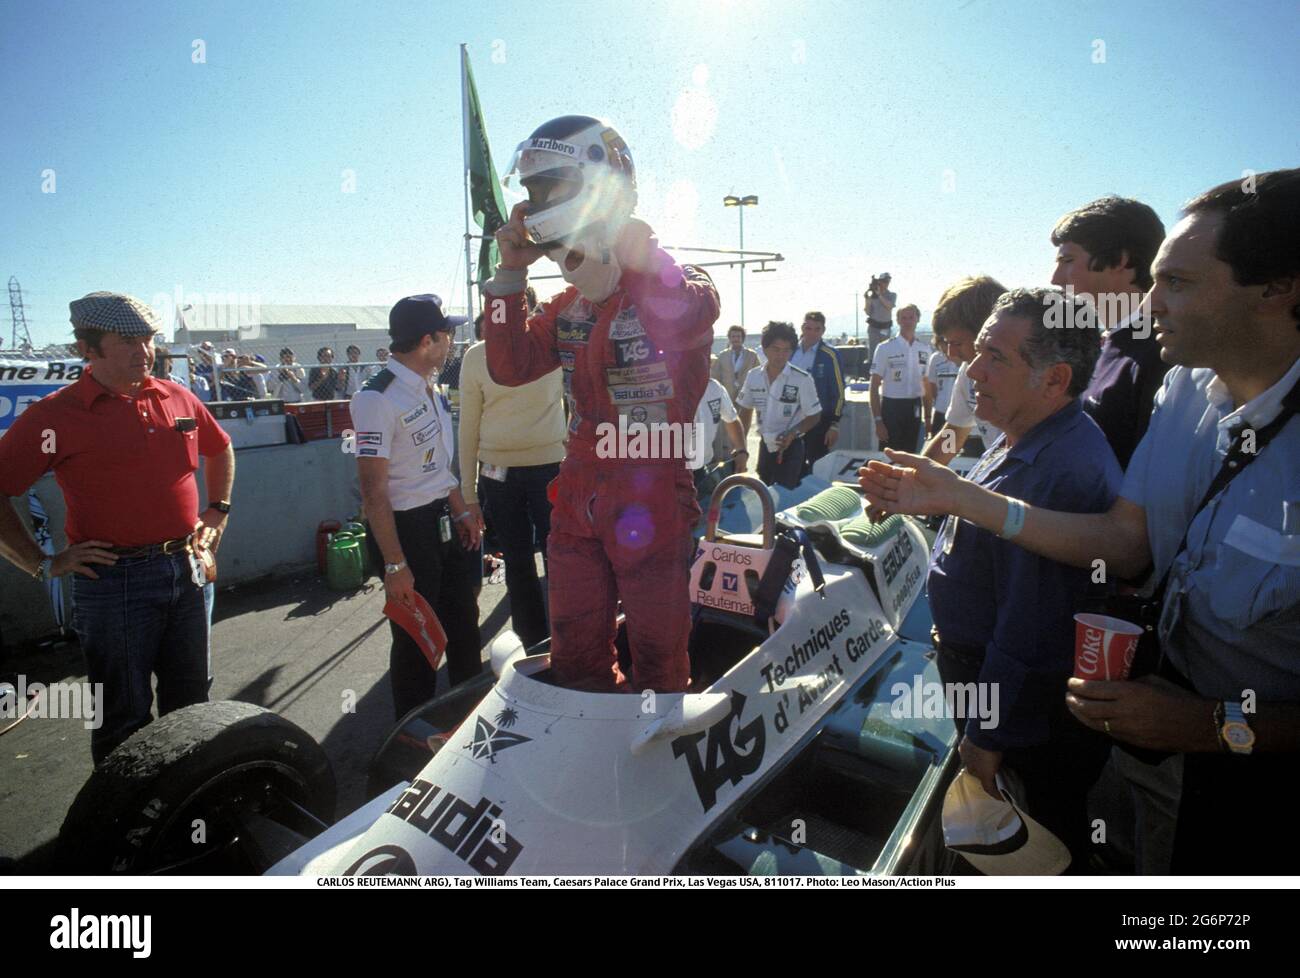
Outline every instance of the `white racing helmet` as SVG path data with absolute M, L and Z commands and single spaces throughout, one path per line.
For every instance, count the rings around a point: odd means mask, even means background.
M 533 241 L 544 247 L 555 247 L 575 239 L 592 226 L 602 224 L 611 238 L 630 215 L 636 201 L 635 171 L 630 153 L 621 136 L 607 122 L 588 116 L 572 115 L 556 118 L 539 127 L 517 147 L 503 181 L 505 188 L 520 197 L 527 195 L 531 207 L 523 222 Z

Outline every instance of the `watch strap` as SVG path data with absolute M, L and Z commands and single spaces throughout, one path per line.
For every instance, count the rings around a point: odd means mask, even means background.
M 1221 716 L 1220 737 L 1222 745 L 1231 753 L 1242 755 L 1250 755 L 1253 751 L 1255 737 L 1247 719 L 1242 705 L 1238 702 L 1224 700 L 1221 704 Z M 1242 737 L 1241 741 L 1236 740 L 1233 732 L 1239 732 Z

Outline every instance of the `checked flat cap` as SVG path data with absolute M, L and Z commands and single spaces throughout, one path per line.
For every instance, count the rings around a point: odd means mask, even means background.
M 91 293 L 69 303 L 71 324 L 76 328 L 97 329 L 125 336 L 151 335 L 161 329 L 159 318 L 153 309 L 142 301 L 128 295 L 101 291 Z

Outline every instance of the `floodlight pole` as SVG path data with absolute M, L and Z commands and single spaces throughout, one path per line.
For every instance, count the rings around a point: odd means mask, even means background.
M 724 198 L 724 206 L 737 207 L 739 212 L 739 234 L 740 238 L 739 249 L 744 253 L 743 222 L 744 207 L 758 205 L 758 199 L 757 195 L 747 195 L 743 197 L 738 197 L 734 195 L 729 195 Z M 744 265 L 742 264 L 739 271 L 740 281 L 740 324 L 743 328 L 745 324 L 744 283 Z

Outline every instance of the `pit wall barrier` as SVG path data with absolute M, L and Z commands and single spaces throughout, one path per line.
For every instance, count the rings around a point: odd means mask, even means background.
M 341 438 L 237 450 L 233 510 L 218 556 L 220 574 L 217 589 L 263 577 L 305 570 L 315 574 L 315 530 L 323 519 L 346 519 L 360 509 L 355 455 L 343 453 Z M 45 586 L 0 558 L 0 641 L 6 649 L 44 638 L 59 630 Z M 62 493 L 51 474 L 47 474 L 33 487 L 48 516 L 57 551 L 67 546 L 64 531 L 66 509 Z M 19 514 L 30 523 L 26 496 L 12 500 Z M 65 620 L 71 625 L 70 581 L 65 583 Z M 207 504 L 201 467 L 198 486 L 203 504 Z

